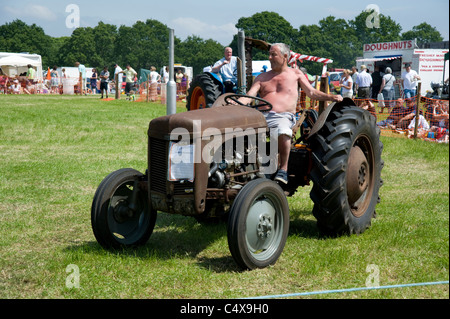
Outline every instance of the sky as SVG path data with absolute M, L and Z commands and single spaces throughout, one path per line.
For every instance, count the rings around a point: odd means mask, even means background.
M 241 17 L 250 17 L 256 13 L 266 11 L 276 12 L 287 20 L 295 29 L 303 25 L 317 24 L 321 20 L 329 15 L 349 21 L 368 8 L 376 6 L 381 14 L 391 17 L 394 21 L 402 26 L 402 33 L 411 30 L 413 26 L 425 22 L 436 28 L 441 34 L 445 40 L 449 40 L 449 0 L 411 0 L 407 1 L 391 0 L 372 0 L 367 2 L 358 0 L 344 1 L 327 0 L 315 1 L 302 1 L 296 0 L 290 1 L 258 0 L 194 0 L 190 1 L 182 0 L 143 0 L 123 1 L 113 0 L 106 1 L 88 0 L 43 0 L 39 1 L 21 0 L 10 1 L 0 0 L 0 25 L 19 19 L 28 24 L 35 24 L 43 28 L 45 33 L 53 37 L 70 36 L 75 27 L 94 27 L 101 21 L 118 26 L 122 25 L 131 26 L 138 20 L 156 19 L 174 30 L 175 36 L 182 40 L 191 35 L 195 35 L 205 39 L 213 39 L 226 46 L 231 42 L 233 35 L 237 33 L 236 24 Z

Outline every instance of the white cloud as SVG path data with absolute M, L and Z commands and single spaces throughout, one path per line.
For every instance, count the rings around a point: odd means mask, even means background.
M 212 39 L 226 45 L 230 43 L 233 37 L 238 31 L 233 23 L 229 23 L 221 25 L 215 25 L 204 22 L 194 18 L 186 17 L 180 17 L 172 20 L 173 27 L 175 31 L 175 34 L 183 39 L 191 35 L 196 35 L 204 39 Z
M 39 5 L 32 4 L 30 5 L 26 5 L 21 8 L 15 8 L 8 6 L 3 7 L 6 12 L 14 16 L 14 18 L 36 18 L 40 20 L 51 21 L 55 21 L 57 17 L 51 10 L 46 7 Z

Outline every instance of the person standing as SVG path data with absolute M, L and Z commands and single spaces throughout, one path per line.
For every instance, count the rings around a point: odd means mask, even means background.
M 97 83 L 98 75 L 96 70 L 95 68 L 91 71 L 93 72 L 91 77 L 90 79 L 91 89 L 93 94 L 96 94 L 97 92 Z
M 365 65 L 361 65 L 360 70 L 362 71 L 358 75 L 356 80 L 358 95 L 358 99 L 363 100 L 359 106 L 366 110 L 367 110 L 375 116 L 376 116 L 375 109 L 370 99 L 371 99 L 370 92 L 370 88 L 372 84 L 372 79 L 371 75 L 367 72 L 367 68 Z
M 157 97 L 158 87 L 158 82 L 160 81 L 161 77 L 159 73 L 157 72 L 156 71 L 156 67 L 152 66 L 151 66 L 150 71 L 151 69 L 150 76 L 150 86 L 149 99 L 152 101 L 156 101 Z
M 181 83 L 183 76 L 182 70 L 180 69 L 178 69 L 176 74 L 175 75 L 175 79 L 177 90 L 177 94 L 178 96 L 181 92 Z
M 24 92 L 28 94 L 35 93 L 35 84 L 36 70 L 31 66 L 33 65 L 28 64 L 28 69 L 26 75 L 27 79 L 26 84 L 26 88 L 24 88 Z
M 104 95 L 104 90 L 106 93 L 106 98 L 108 98 L 108 85 L 110 73 L 109 74 L 108 68 L 106 65 L 103 70 L 100 74 L 100 84 L 101 98 L 99 99 L 103 99 Z
M 35 74 L 36 72 L 32 66 L 33 65 L 28 64 L 27 67 L 28 67 L 26 77 L 30 80 L 34 80 L 35 78 Z
M 377 99 L 378 92 L 380 91 L 380 88 L 382 84 L 382 78 L 384 74 L 381 73 L 378 66 L 375 66 L 375 71 L 371 74 L 372 80 L 372 90 L 371 95 L 372 99 Z
M 150 76 L 150 80 L 151 84 L 157 83 L 160 82 L 161 78 L 161 76 L 160 74 L 156 72 L 156 67 L 152 66 L 151 65 L 150 71 L 151 69 Z
M 51 88 L 51 93 L 55 94 L 58 93 L 59 83 L 58 73 L 57 70 L 57 66 L 55 65 L 50 72 L 51 78 L 50 84 Z
M 353 88 L 353 98 L 355 98 L 357 93 L 357 87 L 356 82 L 358 74 L 358 72 L 356 66 L 353 66 L 352 69 L 352 73 L 351 78 L 352 76 L 353 85 L 352 90 Z
M 401 79 L 402 77 L 402 83 L 404 95 L 405 99 L 412 98 L 414 99 L 416 95 L 416 89 L 417 81 L 422 79 L 418 76 L 417 72 L 411 69 L 411 64 L 406 62 L 405 66 L 405 70 L 402 74 Z
M 121 92 L 122 87 L 123 77 L 119 74 L 124 72 L 121 71 L 123 71 L 121 67 L 116 63 L 114 63 L 115 70 L 114 73 L 114 81 L 116 81 L 116 74 L 117 76 L 117 81 L 119 93 Z
M 80 89 L 80 94 L 83 94 L 83 92 L 86 96 L 86 69 L 84 65 L 79 63 L 80 62 L 75 62 L 75 66 L 78 67 L 79 74 L 81 78 Z
M 351 75 L 351 71 L 347 69 L 343 71 L 343 75 L 341 79 L 340 78 L 341 94 L 343 97 L 352 98 L 353 96 L 353 81 Z
M 119 76 L 119 78 L 121 78 L 123 77 L 119 75 L 123 73 L 124 73 L 126 77 L 125 92 L 125 94 L 129 94 L 134 84 L 134 79 L 136 75 L 137 77 L 137 72 L 129 65 L 131 64 L 127 64 L 126 69 L 118 72 Z
M 385 105 L 385 106 L 389 108 L 393 106 L 392 101 L 394 100 L 395 90 L 394 86 L 395 80 L 396 80 L 394 75 L 392 75 L 392 69 L 388 66 L 385 71 L 386 72 L 384 76 L 383 75 L 382 83 L 380 89 L 378 93 L 382 93 Z M 381 110 L 382 114 L 384 109 L 382 106 Z
M 163 78 L 165 84 L 166 82 L 166 85 L 169 81 L 169 73 L 168 66 L 166 66 L 163 70 Z

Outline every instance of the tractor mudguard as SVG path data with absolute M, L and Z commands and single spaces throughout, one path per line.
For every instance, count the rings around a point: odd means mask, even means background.
M 222 93 L 223 92 L 224 86 L 223 82 L 219 74 L 218 74 L 211 72 L 203 72 L 209 74 L 215 83 L 215 84 L 219 85 L 219 89 Z
M 340 109 L 345 106 L 356 106 L 355 102 L 352 99 L 348 98 L 344 98 L 343 101 L 339 102 L 335 102 L 329 105 L 320 115 L 317 121 L 313 127 L 307 138 L 307 140 L 311 138 L 314 135 L 322 128 L 326 121 L 329 115 L 333 110 L 337 110 Z

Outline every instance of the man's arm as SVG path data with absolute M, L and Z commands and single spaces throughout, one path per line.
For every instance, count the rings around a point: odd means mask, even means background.
M 335 95 L 327 94 L 316 89 L 312 87 L 308 80 L 303 76 L 300 74 L 298 78 L 298 82 L 301 88 L 306 94 L 309 97 L 314 100 L 323 101 L 328 101 L 339 102 L 343 100 L 342 96 L 340 95 Z
M 421 77 L 417 74 L 419 73 L 415 72 L 415 76 L 418 81 L 422 80 L 421 79 Z
M 230 62 L 225 59 L 223 60 L 225 61 L 220 60 L 213 66 L 212 71 L 214 73 L 218 73 L 223 66 L 230 63 Z
M 250 89 L 246 94 L 247 95 L 256 97 L 260 89 L 260 80 L 257 78 L 260 76 L 258 76 Z M 239 97 L 238 101 L 243 104 L 247 105 L 252 102 L 253 99 L 244 97 L 240 98 Z

